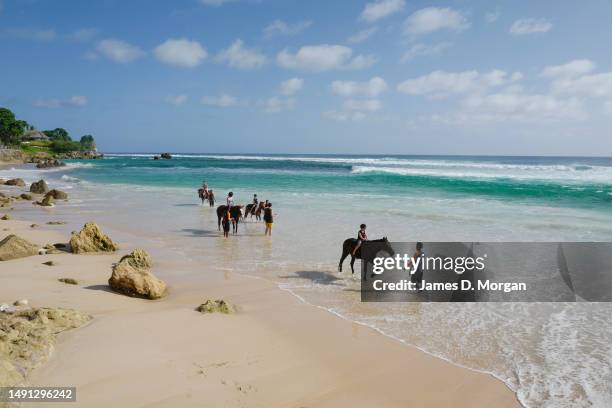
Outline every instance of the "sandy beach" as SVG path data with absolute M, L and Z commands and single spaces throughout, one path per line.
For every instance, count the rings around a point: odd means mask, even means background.
M 78 403 L 69 406 L 98 407 L 228 406 L 257 407 L 417 406 L 422 407 L 514 407 L 519 405 L 514 394 L 501 382 L 488 375 L 456 366 L 387 337 L 372 329 L 342 319 L 322 309 L 307 304 L 268 281 L 240 275 L 231 271 L 220 272 L 201 269 L 198 283 L 167 279 L 170 296 L 154 301 L 128 297 L 111 291 L 107 283 L 113 263 L 132 249 L 123 246 L 118 253 L 99 255 L 76 255 L 67 253 L 35 256 L 0 262 L 0 301 L 7 303 L 28 298 L 30 307 L 55 307 L 75 309 L 94 317 L 87 325 L 60 334 L 54 351 L 49 361 L 30 375 L 27 382 L 34 386 L 76 386 Z M 10 213 L 11 220 L 0 221 L 3 234 L 15 234 L 41 246 L 50 242 L 67 242 L 69 235 L 59 226 L 31 227 L 32 222 L 21 218 L 19 211 L 32 203 L 20 201 Z M 195 309 L 204 299 L 224 299 L 236 306 L 236 314 L 199 314 Z M 165 270 L 164 276 L 172 276 L 172 269 L 194 268 L 193 264 L 154 259 L 153 273 Z M 63 276 L 78 279 L 79 285 L 67 285 L 57 280 Z M 52 219 L 62 218 L 60 203 Z M 51 259 L 55 266 L 42 265 Z

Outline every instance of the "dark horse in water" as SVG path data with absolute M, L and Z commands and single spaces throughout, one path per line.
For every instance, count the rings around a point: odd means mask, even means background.
M 261 214 L 265 206 L 265 202 L 259 202 L 258 206 L 255 206 L 255 204 L 248 204 L 245 208 L 245 213 L 244 218 L 246 221 L 247 215 L 250 215 L 251 220 L 254 214 L 255 215 L 257 221 L 261 221 Z
M 241 213 L 242 205 L 231 206 L 230 214 L 232 219 L 233 230 L 233 234 L 237 234 L 238 228 L 238 223 L 242 216 L 242 211 Z M 218 219 L 218 229 L 221 230 L 221 222 L 227 210 L 227 205 L 219 205 L 216 210 Z
M 347 238 L 343 243 L 342 249 L 342 253 L 339 264 L 339 272 L 342 272 L 342 267 L 343 263 L 347 256 L 351 255 L 351 260 L 350 264 L 353 275 L 354 273 L 354 264 L 356 259 L 362 259 L 361 252 L 361 247 L 357 250 L 354 256 L 352 254 L 354 249 L 357 244 L 357 238 Z M 387 243 L 387 247 L 388 252 L 393 253 L 393 251 L 388 243 L 387 237 L 383 237 L 382 239 L 367 241 L 370 242 L 382 242 Z

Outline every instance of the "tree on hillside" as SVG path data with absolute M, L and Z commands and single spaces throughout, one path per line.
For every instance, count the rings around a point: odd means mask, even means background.
M 88 134 L 81 137 L 80 141 L 81 149 L 84 150 L 95 150 L 96 146 L 95 141 L 93 136 Z
M 57 128 L 53 130 L 46 130 L 42 132 L 46 135 L 53 141 L 57 140 L 62 141 L 70 141 L 72 140 L 68 133 L 65 129 L 61 128 Z
M 0 142 L 5 145 L 15 145 L 19 143 L 27 125 L 26 121 L 17 120 L 12 111 L 6 108 L 0 108 Z

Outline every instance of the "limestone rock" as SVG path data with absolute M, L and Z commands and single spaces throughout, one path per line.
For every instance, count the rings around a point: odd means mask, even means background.
M 0 261 L 4 261 L 14 259 L 30 256 L 38 254 L 38 248 L 32 243 L 13 234 L 12 234 L 0 241 Z
M 166 283 L 154 276 L 150 271 L 152 264 L 151 257 L 144 250 L 138 249 L 125 256 L 113 267 L 113 271 L 108 283 L 113 290 L 130 296 L 139 297 L 150 299 L 157 299 L 163 297 L 167 294 L 167 287 Z
M 45 196 L 42 201 L 37 201 L 36 204 L 47 207 L 54 206 L 54 199 L 53 197 L 49 195 L 45 195 Z
M 30 194 L 26 193 L 22 193 L 19 197 L 24 200 L 29 200 L 29 201 L 33 200 L 33 196 Z
M 24 383 L 27 374 L 45 362 L 53 351 L 56 335 L 66 330 L 76 328 L 88 322 L 91 317 L 78 311 L 63 309 L 38 308 L 16 311 L 10 314 L 0 312 L 0 386 L 10 386 Z
M 74 285 L 78 285 L 79 284 L 78 280 L 71 278 L 60 278 L 57 280 L 66 284 Z
M 6 214 L 1 217 L 0 218 L 2 220 L 10 220 L 10 216 L 7 214 Z
M 11 186 L 25 187 L 25 183 L 23 179 L 19 178 L 14 178 L 16 179 L 10 179 L 8 180 L 3 184 Z
M 118 249 L 117 245 L 106 235 L 105 235 L 97 224 L 93 222 L 86 223 L 81 231 L 77 233 L 73 233 L 70 240 L 70 245 L 73 253 L 104 252 L 113 252 Z
M 220 299 L 213 300 L 209 299 L 199 306 L 196 310 L 201 313 L 219 313 L 230 314 L 234 312 L 234 310 L 232 306 L 224 300 Z
M 64 200 L 68 199 L 68 194 L 60 190 L 54 189 L 51 190 L 47 192 L 45 197 L 50 196 L 54 198 L 56 200 Z
M 14 306 L 27 306 L 29 302 L 28 301 L 27 299 L 20 299 L 22 300 L 18 300 L 13 303 Z
M 48 192 L 49 191 L 47 183 L 43 180 L 40 180 L 36 182 L 31 183 L 30 190 L 31 193 L 40 194 L 44 194 Z

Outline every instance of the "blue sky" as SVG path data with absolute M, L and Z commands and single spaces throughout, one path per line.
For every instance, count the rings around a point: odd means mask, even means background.
M 75 137 L 91 132 L 103 151 L 130 151 L 316 153 L 563 155 L 612 155 L 612 57 L 606 40 L 612 37 L 612 4 L 608 1 L 425 1 L 391 0 L 363 1 L 201 0 L 150 1 L 142 0 L 0 0 L 0 103 L 41 129 L 64 127 Z

